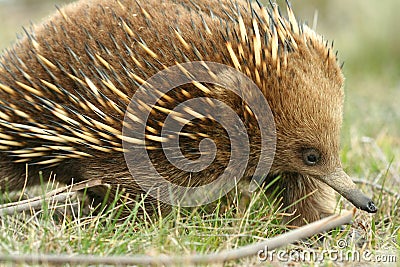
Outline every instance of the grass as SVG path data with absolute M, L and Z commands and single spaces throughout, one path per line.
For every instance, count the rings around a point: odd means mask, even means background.
M 335 39 L 335 47 L 340 51 L 339 58 L 345 61 L 346 93 L 342 157 L 343 167 L 353 177 L 373 184 L 358 184 L 363 191 L 372 196 L 379 208 L 378 213 L 373 215 L 358 211 L 353 226 L 345 231 L 334 230 L 322 240 L 319 235 L 284 249 L 290 251 L 315 251 L 322 253 L 324 249 L 336 250 L 343 239 L 348 243 L 343 251 L 355 254 L 371 251 L 373 255 L 397 255 L 397 265 L 400 261 L 400 204 L 400 110 L 398 102 L 400 98 L 400 38 L 393 27 L 399 24 L 398 14 L 399 2 L 387 0 L 366 3 L 362 0 L 348 1 L 293 1 L 293 6 L 299 17 L 313 19 L 315 9 L 318 9 L 318 31 L 324 33 L 328 39 Z M 133 211 L 128 219 L 119 220 L 115 209 L 106 210 L 101 215 L 93 215 L 87 205 L 60 204 L 57 209 L 45 205 L 42 210 L 3 217 L 0 221 L 0 254 L 32 254 L 41 253 L 62 254 L 131 255 L 142 253 L 149 255 L 186 255 L 194 253 L 204 254 L 234 248 L 283 233 L 287 228 L 279 223 L 283 215 L 260 190 L 255 196 L 248 200 L 243 196 L 238 196 L 228 203 L 219 201 L 211 207 L 201 207 L 189 210 L 176 208 L 166 216 L 148 215 L 143 218 Z M 26 17 L 37 21 L 47 13 L 47 7 L 54 11 L 53 4 L 35 2 L 35 7 L 46 6 L 38 9 L 39 15 L 25 14 L 15 5 L 0 3 L 0 16 L 8 19 L 0 30 L 0 48 L 8 46 L 21 25 L 27 25 Z M 261 263 L 254 257 L 227 264 L 227 266 L 246 265 L 273 265 L 278 263 Z M 324 265 L 340 265 L 341 261 L 327 260 Z M 11 6 L 17 16 L 8 16 Z M 244 206 L 239 203 L 248 201 L 248 205 Z M 340 200 L 344 206 L 350 208 L 348 204 Z M 8 196 L 2 196 L 4 202 Z M 359 237 L 364 239 L 360 244 Z
M 56 255 L 65 254 L 72 255 L 83 254 L 104 256 L 109 255 L 134 255 L 138 254 L 155 255 L 175 255 L 204 254 L 233 249 L 281 234 L 289 229 L 280 223 L 285 214 L 276 209 L 279 197 L 270 198 L 266 197 L 263 190 L 259 190 L 244 207 L 241 202 L 245 196 L 235 195 L 208 206 L 189 209 L 174 208 L 170 214 L 164 216 L 157 214 L 141 214 L 142 207 L 139 202 L 127 218 L 120 218 L 117 206 L 111 206 L 99 214 L 93 214 L 90 206 L 76 200 L 65 203 L 45 203 L 42 209 L 3 217 L 0 223 L 0 254 L 51 254 Z M 341 241 L 347 243 L 341 253 L 362 253 L 366 251 L 373 251 L 373 255 L 395 255 L 395 251 L 399 249 L 399 230 L 398 205 L 399 199 L 377 190 L 374 198 L 379 200 L 378 204 L 380 209 L 377 215 L 373 216 L 362 213 L 357 214 L 354 225 L 343 230 L 336 229 L 325 235 L 323 239 L 319 235 L 281 250 L 299 255 L 305 251 L 319 256 L 326 249 L 336 250 Z M 228 263 L 227 266 L 247 265 L 260 263 L 255 254 L 254 257 L 235 262 Z M 51 189 L 46 187 L 44 193 Z M 329 260 L 323 262 L 329 265 Z
M 266 237 L 280 234 L 285 229 L 278 224 L 282 216 L 261 190 L 251 200 L 244 210 L 238 204 L 241 199 L 232 199 L 231 204 L 221 201 L 210 206 L 191 209 L 180 209 L 176 207 L 167 216 L 139 214 L 142 208 L 139 203 L 127 218 L 120 219 L 117 207 L 111 206 L 100 214 L 87 213 L 83 215 L 82 208 L 87 206 L 68 203 L 62 203 L 58 206 L 47 202 L 41 210 L 3 217 L 0 223 L 0 253 L 17 253 L 84 254 L 110 255 L 152 254 L 157 255 L 161 253 L 171 255 L 190 254 L 194 252 L 203 254 L 242 246 Z M 267 224 L 272 229 L 265 229 Z

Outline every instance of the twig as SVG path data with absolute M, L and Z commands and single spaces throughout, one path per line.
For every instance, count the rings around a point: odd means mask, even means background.
M 392 191 L 376 183 L 363 179 L 352 179 L 354 183 L 362 184 L 371 186 L 376 189 L 384 191 L 397 198 L 400 198 L 400 194 Z
M 76 194 L 76 191 L 100 185 L 103 183 L 99 180 L 88 180 L 86 181 L 71 185 L 60 188 L 55 189 L 47 193 L 41 197 L 36 197 L 21 201 L 0 205 L 0 216 L 16 214 L 14 213 L 24 211 L 34 208 L 38 208 L 42 206 L 44 202 L 61 202 L 66 200 L 70 198 Z
M 363 136 L 361 140 L 363 143 L 367 143 L 370 144 L 375 151 L 375 153 L 374 155 L 378 157 L 380 161 L 381 161 L 387 166 L 387 170 L 397 182 L 400 182 L 400 178 L 398 174 L 394 169 L 393 165 L 387 158 L 385 154 L 382 150 L 377 143 L 375 139 L 368 137 Z
M 9 207 L 5 207 L 0 209 L 0 216 L 9 215 L 15 214 L 16 213 L 33 209 L 41 208 L 45 202 L 53 203 L 56 202 L 65 202 L 66 200 L 71 198 L 76 195 L 76 192 L 68 192 L 64 193 L 60 193 L 51 197 L 39 199 L 39 200 L 32 201 L 25 203 L 20 203 L 17 205 Z
M 273 250 L 294 242 L 331 229 L 351 222 L 356 209 L 351 211 L 347 211 L 342 215 L 334 215 L 312 223 L 278 236 L 253 244 L 229 251 L 225 251 L 204 255 L 172 256 L 164 255 L 152 256 L 144 255 L 122 256 L 107 256 L 85 255 L 51 255 L 47 254 L 37 255 L 0 255 L 0 261 L 5 262 L 33 264 L 69 264 L 73 265 L 77 264 L 92 265 L 90 264 L 115 265 L 176 265 L 181 264 L 185 265 L 219 263 L 231 260 L 235 260 L 246 257 L 258 255 L 259 251 L 263 251 L 267 248 Z

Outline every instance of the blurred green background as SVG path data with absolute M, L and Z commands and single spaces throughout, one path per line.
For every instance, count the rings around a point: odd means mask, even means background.
M 315 17 L 317 17 L 317 31 L 329 40 L 335 40 L 335 48 L 339 50 L 339 59 L 345 62 L 344 71 L 346 82 L 345 124 L 343 130 L 343 146 L 351 149 L 353 137 L 370 136 L 381 145 L 393 160 L 399 162 L 400 154 L 400 31 L 400 16 L 398 12 L 400 8 L 400 1 L 392 0 L 371 1 L 359 0 L 338 0 L 332 1 L 310 0 L 291 0 L 297 18 L 313 26 Z M 10 46 L 16 38 L 16 33 L 23 33 L 22 26 L 29 27 L 30 22 L 38 23 L 55 10 L 55 5 L 62 5 L 72 0 L 0 0 L 0 50 Z M 281 7 L 285 6 L 284 1 L 278 1 Z

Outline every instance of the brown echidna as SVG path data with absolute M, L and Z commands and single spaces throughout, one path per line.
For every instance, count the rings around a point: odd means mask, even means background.
M 280 175 L 279 186 L 284 189 L 284 202 L 287 206 L 309 194 L 290 209 L 299 217 L 294 224 L 314 221 L 334 211 L 335 204 L 334 189 L 359 208 L 374 213 L 376 209 L 372 201 L 361 193 L 342 168 L 339 158 L 339 138 L 342 121 L 343 91 L 343 77 L 333 48 L 314 32 L 296 20 L 288 3 L 288 18 L 283 17 L 276 5 L 266 8 L 257 2 L 221 0 L 217 1 L 167 0 L 163 1 L 115 0 L 82 0 L 66 6 L 41 25 L 36 26 L 0 58 L 0 188 L 12 190 L 22 188 L 28 170 L 28 185 L 38 184 L 40 170 L 45 178 L 54 172 L 58 181 L 67 183 L 96 178 L 110 186 L 113 194 L 120 186 L 131 199 L 143 192 L 129 172 L 124 156 L 122 128 L 124 116 L 132 96 L 145 81 L 160 70 L 181 63 L 195 61 L 217 62 L 235 68 L 253 81 L 267 100 L 273 114 L 276 127 L 276 150 L 266 182 Z M 180 103 L 191 98 L 204 97 L 216 99 L 226 103 L 236 111 L 249 133 L 250 155 L 244 176 L 251 176 L 260 157 L 260 130 L 257 126 L 255 116 L 237 95 L 215 85 L 205 83 L 184 85 L 162 97 L 146 122 L 146 145 L 149 157 L 163 177 L 176 184 L 196 186 L 209 183 L 221 175 L 229 160 L 231 147 L 225 131 L 210 118 L 194 120 L 184 126 L 179 142 L 183 154 L 189 159 L 198 159 L 200 142 L 205 137 L 211 137 L 215 142 L 217 149 L 216 157 L 207 169 L 192 172 L 171 167 L 162 150 L 161 131 L 165 117 Z M 107 188 L 99 187 L 90 190 L 93 196 L 101 200 L 104 196 Z M 241 79 L 225 73 L 213 73 L 224 79 Z M 138 104 L 137 109 L 144 109 Z

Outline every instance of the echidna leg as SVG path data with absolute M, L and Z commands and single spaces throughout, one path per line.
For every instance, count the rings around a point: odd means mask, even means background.
M 334 213 L 336 202 L 334 190 L 325 184 L 319 181 L 306 176 L 302 176 L 298 174 L 288 174 L 281 177 L 280 186 L 283 190 L 283 205 L 288 208 L 285 213 L 293 214 L 285 219 L 285 221 L 292 225 L 303 225 L 320 219 Z

